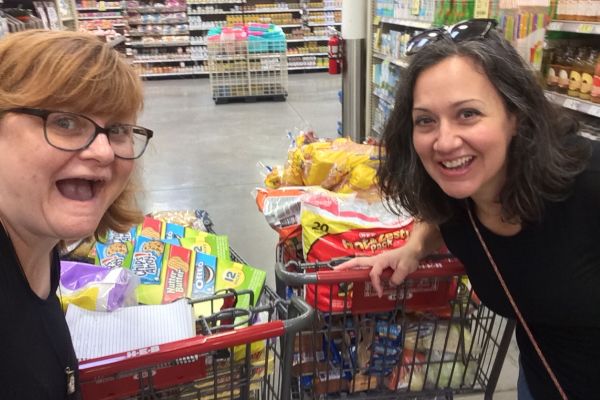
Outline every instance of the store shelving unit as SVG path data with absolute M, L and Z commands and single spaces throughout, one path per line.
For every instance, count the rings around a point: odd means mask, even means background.
M 129 3 L 127 9 L 127 19 L 129 27 L 127 52 L 140 75 L 146 78 L 203 75 L 208 74 L 201 61 L 205 58 L 205 53 L 195 52 L 191 44 L 189 16 L 188 18 L 188 6 L 185 0 L 181 0 L 177 2 L 162 3 L 149 1 L 135 5 Z
M 410 36 L 416 32 L 433 27 L 433 22 L 435 10 L 433 1 L 405 1 L 402 8 L 398 7 L 394 8 L 394 1 L 384 0 L 370 0 L 368 9 L 369 21 L 368 25 L 367 68 L 368 73 L 366 85 L 367 94 L 366 105 L 367 109 L 366 118 L 367 136 L 379 139 L 394 105 L 395 92 L 396 84 L 404 68 L 408 67 L 408 61 L 404 55 L 404 48 Z
M 93 31 L 96 33 L 100 30 L 111 37 L 114 32 L 122 33 L 126 30 L 125 7 L 125 2 L 115 1 L 76 0 L 75 5 L 77 13 L 77 17 L 79 28 L 86 30 Z

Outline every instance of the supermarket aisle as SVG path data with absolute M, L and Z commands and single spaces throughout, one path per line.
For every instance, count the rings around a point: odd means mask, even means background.
M 251 265 L 268 270 L 268 283 L 273 284 L 274 251 L 277 237 L 257 210 L 250 191 L 262 184 L 256 164 L 259 160 L 271 165 L 283 163 L 289 142 L 286 138 L 286 131 L 309 122 L 320 137 L 336 137 L 337 122 L 342 116 L 337 94 L 341 86 L 340 78 L 322 73 L 290 75 L 288 100 L 284 102 L 241 103 L 215 106 L 211 98 L 208 79 L 155 81 L 146 82 L 146 107 L 139 123 L 155 130 L 156 136 L 152 140 L 152 146 L 144 157 L 143 175 L 146 193 L 142 200 L 145 211 L 201 208 L 209 211 L 217 231 L 228 235 L 232 246 Z M 518 352 L 513 344 L 501 376 L 495 398 L 503 400 L 516 399 L 515 385 L 517 376 Z M 483 396 L 456 397 L 458 399 L 480 400 Z
M 266 164 L 280 164 L 285 160 L 288 144 L 285 131 L 310 123 L 320 137 L 336 136 L 337 122 L 342 116 L 337 94 L 341 86 L 341 77 L 320 73 L 289 75 L 289 96 L 286 102 L 235 103 L 216 106 L 211 98 L 209 79 L 153 81 L 145 82 L 146 104 L 140 123 L 156 131 L 149 150 L 144 156 L 144 182 L 146 193 L 142 201 L 145 211 L 202 208 L 209 212 L 218 231 L 229 235 L 231 244 L 251 265 L 272 271 L 277 236 L 268 226 L 256 207 L 250 192 L 262 183 L 256 163 L 261 160 Z

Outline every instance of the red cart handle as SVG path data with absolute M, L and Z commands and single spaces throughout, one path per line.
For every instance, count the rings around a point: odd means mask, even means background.
M 277 263 L 276 268 L 276 274 L 279 279 L 289 286 L 297 286 L 307 284 L 339 284 L 345 282 L 366 282 L 370 280 L 369 274 L 372 268 L 361 268 L 345 270 L 323 269 L 313 272 L 308 273 L 288 271 L 282 263 Z M 435 255 L 422 260 L 417 270 L 407 276 L 406 280 L 416 280 L 424 278 L 440 278 L 461 275 L 465 275 L 465 269 L 461 262 L 453 256 L 447 254 L 445 255 Z M 394 271 L 390 267 L 382 272 L 382 279 L 389 280 Z M 301 264 L 303 268 L 310 268 L 310 264 Z
M 311 321 L 313 310 L 304 300 L 298 297 L 292 297 L 290 306 L 298 310 L 299 315 L 293 318 L 268 322 L 207 336 L 200 335 L 190 338 L 149 347 L 84 361 L 79 364 L 81 382 L 91 380 L 97 377 L 107 376 L 129 370 L 140 369 L 171 361 L 176 359 L 241 345 L 280 336 L 286 333 L 296 333 L 305 328 Z

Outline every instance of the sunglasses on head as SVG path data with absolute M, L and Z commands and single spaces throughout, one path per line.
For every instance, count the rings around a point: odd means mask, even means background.
M 413 55 L 430 44 L 443 39 L 448 39 L 457 42 L 472 40 L 479 40 L 485 38 L 489 31 L 497 26 L 497 21 L 494 19 L 472 19 L 470 20 L 462 21 L 448 28 L 438 28 L 427 30 L 411 38 L 408 43 L 406 53 L 408 55 Z

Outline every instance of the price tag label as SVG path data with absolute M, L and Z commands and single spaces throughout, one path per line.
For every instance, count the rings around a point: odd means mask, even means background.
M 593 116 L 598 117 L 600 118 L 600 107 L 598 106 L 590 106 L 589 111 L 588 109 L 588 114 L 589 114 Z
M 489 18 L 489 0 L 477 0 L 475 1 L 474 14 L 474 18 Z
M 589 24 L 580 24 L 577 30 L 578 33 L 592 33 L 594 30 L 594 26 Z
M 563 104 L 563 107 L 578 111 L 579 103 L 576 101 L 572 99 L 566 99 Z
M 97 4 L 98 10 L 101 11 L 106 11 L 106 5 L 105 1 L 99 1 Z
M 412 15 L 417 16 L 419 15 L 420 9 L 420 0 L 412 0 L 411 13 Z
M 562 28 L 562 23 L 558 22 L 552 22 L 548 25 L 547 29 L 551 31 L 560 31 Z

